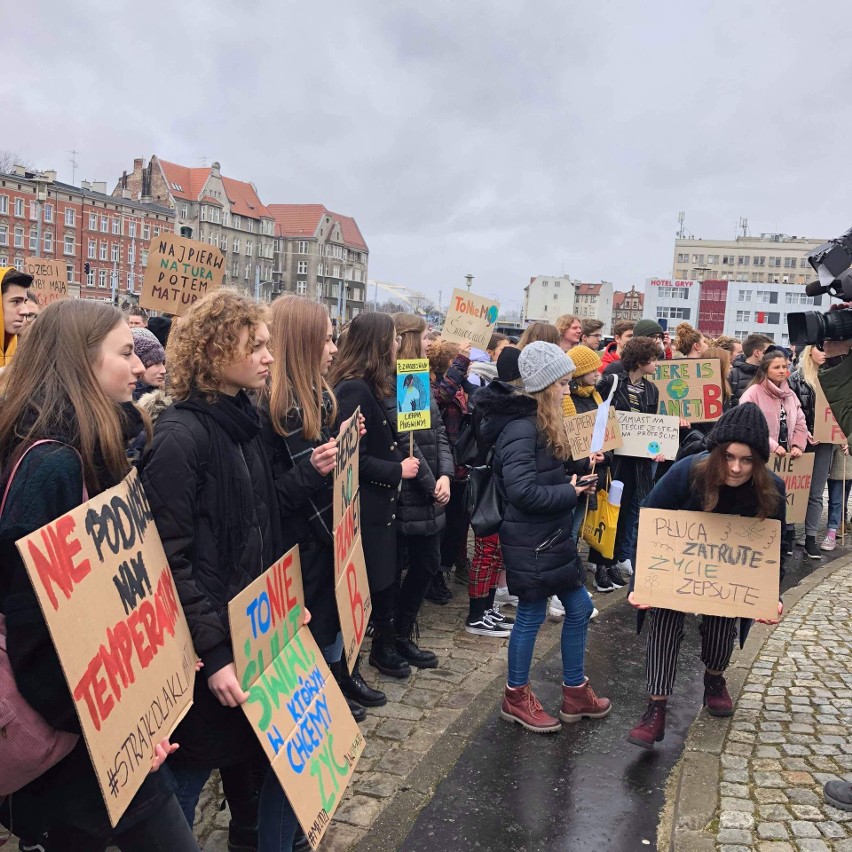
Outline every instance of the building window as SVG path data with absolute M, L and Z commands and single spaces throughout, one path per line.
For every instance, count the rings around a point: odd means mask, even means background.
M 112 217 L 112 235 L 119 235 L 121 232 L 121 221 L 119 217 Z
M 116 262 L 120 261 L 120 248 L 119 244 L 113 243 L 111 246 L 111 261 Z
M 736 321 L 739 322 L 746 323 L 751 322 L 751 311 L 737 311 L 736 316 Z
M 221 210 L 217 207 L 212 207 L 211 210 L 211 220 L 215 223 L 220 223 L 221 215 Z
M 232 247 L 233 252 L 238 253 L 240 252 L 240 239 L 236 237 L 233 241 L 233 249 Z
M 131 220 L 128 224 L 128 233 L 131 238 L 136 238 L 136 228 L 137 228 L 135 220 Z
M 688 253 L 679 253 L 677 257 L 677 263 L 689 263 L 689 257 Z
M 750 263 L 750 256 L 738 256 L 737 261 L 737 266 L 748 266 Z
M 247 240 L 246 243 L 246 255 L 248 256 L 252 256 L 253 252 L 253 243 L 251 240 Z
M 44 204 L 44 222 L 51 223 L 54 221 L 54 205 L 50 203 Z
M 0 195 L 0 214 L 8 214 L 9 208 L 9 199 L 8 195 Z
M 96 213 L 89 213 L 89 231 L 96 231 L 98 227 L 98 218 Z
M 308 241 L 299 241 L 297 249 L 298 253 L 303 254 L 308 253 Z
M 738 302 L 751 302 L 752 300 L 753 291 L 749 290 L 740 290 L 738 294 Z
M 14 202 L 14 216 L 21 218 L 24 216 L 24 201 L 20 198 L 16 198 Z
M 0 223 L 0 245 L 7 246 L 8 244 L 8 238 L 9 234 L 8 229 L 8 225 Z M 3 265 L 9 265 L 4 263 Z
M 66 266 L 66 279 L 68 283 L 73 283 L 74 279 L 74 269 L 73 264 L 68 263 Z
M 682 307 L 658 307 L 658 318 L 673 319 L 677 319 L 690 320 L 691 309 Z
M 65 226 L 70 227 L 74 227 L 76 223 L 76 212 L 74 208 L 70 207 L 66 207 L 64 213 Z
M 20 226 L 16 226 L 14 230 L 14 248 L 23 248 L 24 244 L 24 229 Z
M 36 228 L 31 228 L 29 234 L 29 252 L 38 252 L 38 234 Z
M 86 282 L 87 286 L 91 287 L 95 287 L 95 270 L 90 267 L 90 271 L 86 277 Z
M 233 228 L 239 230 L 241 227 L 241 221 L 240 216 L 236 215 L 233 218 Z
M 719 255 L 708 255 L 707 260 L 708 265 L 717 265 L 719 262 Z
M 109 233 L 109 220 L 107 214 L 102 214 L 100 218 L 100 231 L 103 233 Z
M 88 239 L 88 248 L 87 257 L 90 259 L 96 259 L 96 241 L 93 239 Z
M 43 240 L 44 252 L 53 252 L 53 236 L 52 232 L 47 232 L 44 235 Z
M 252 265 L 248 264 L 245 266 L 244 279 L 249 280 L 251 272 L 251 266 Z
M 108 250 L 106 242 L 101 241 L 99 245 L 99 259 L 103 261 L 107 260 L 107 252 Z
M 782 257 L 769 257 L 769 266 L 773 268 L 781 268 L 781 263 Z
M 179 208 L 179 215 L 181 219 L 188 219 L 188 204 L 181 204 Z
M 752 258 L 752 265 L 755 266 L 762 267 L 766 265 L 766 256 L 756 256 Z
M 220 247 L 223 252 L 227 251 L 228 247 L 227 237 L 224 235 L 222 235 L 220 243 Z
M 789 269 L 790 268 L 796 269 L 796 258 L 792 257 L 785 257 L 784 260 L 784 267 Z
M 150 235 L 151 231 L 150 224 L 144 222 L 142 229 L 142 240 L 150 240 Z
M 64 238 L 64 246 L 63 250 L 65 255 L 73 255 L 75 251 L 75 239 L 73 235 L 66 235 Z
M 135 245 L 131 244 L 128 250 L 128 262 L 131 266 L 135 263 L 136 257 L 136 250 Z
M 302 295 L 306 295 L 307 284 L 305 280 L 301 280 L 296 282 L 296 290 L 297 294 Z
M 107 270 L 102 268 L 98 272 L 98 286 L 104 289 L 107 285 Z
M 247 220 L 246 230 L 250 233 L 254 233 L 254 221 L 250 219 Z
M 29 204 L 29 218 L 33 221 L 37 221 L 38 217 L 38 208 L 36 200 L 32 200 Z
M 307 261 L 299 261 L 297 269 L 298 274 L 307 274 Z

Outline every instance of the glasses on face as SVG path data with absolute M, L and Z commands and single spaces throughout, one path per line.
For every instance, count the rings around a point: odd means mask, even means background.
M 653 334 L 655 335 L 651 335 L 651 339 L 653 339 L 659 342 L 663 342 L 663 335 L 661 334 Z

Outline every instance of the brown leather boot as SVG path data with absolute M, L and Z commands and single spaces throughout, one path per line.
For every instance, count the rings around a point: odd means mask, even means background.
M 548 733 L 562 730 L 559 720 L 545 713 L 541 705 L 531 690 L 529 683 L 524 686 L 515 688 L 506 687 L 502 704 L 501 714 L 502 718 L 510 722 L 516 722 L 528 730 L 537 733 Z
M 667 701 L 663 700 L 649 700 L 648 706 L 639 723 L 629 733 L 626 741 L 644 748 L 653 749 L 655 743 L 663 740 L 665 732 L 666 709 Z
M 722 674 L 715 675 L 705 672 L 704 679 L 704 702 L 710 715 L 720 717 L 733 716 L 733 703 L 726 686 L 726 680 Z
M 562 689 L 563 697 L 559 717 L 562 721 L 568 723 L 578 721 L 584 718 L 602 718 L 609 714 L 612 707 L 610 699 L 606 698 L 598 698 L 586 678 L 580 686 L 570 687 L 563 684 Z

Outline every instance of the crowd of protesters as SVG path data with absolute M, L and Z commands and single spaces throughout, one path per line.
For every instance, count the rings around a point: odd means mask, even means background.
M 64 758 L 7 799 L 1 817 L 32 849 L 196 850 L 192 832 L 199 796 L 213 769 L 219 771 L 230 810 L 229 849 L 306 849 L 295 815 L 239 705 L 247 699 L 235 672 L 227 603 L 290 547 L 299 546 L 309 626 L 357 721 L 388 700 L 378 675 L 401 679 L 441 664 L 438 654 L 420 646 L 418 619 L 424 606 L 443 606 L 466 585 L 468 608 L 463 629 L 485 642 L 508 639 L 508 669 L 501 718 L 537 733 L 557 732 L 562 724 L 606 717 L 612 702 L 596 694 L 583 670 L 589 622 L 596 614 L 590 590 L 603 595 L 625 586 L 646 635 L 648 708 L 627 739 L 647 749 L 662 739 L 685 621 L 683 613 L 639 606 L 632 594 L 640 506 L 785 519 L 784 483 L 770 470 L 770 457 L 814 453 L 814 471 L 802 544 L 809 559 L 835 547 L 846 516 L 848 445 L 819 444 L 813 437 L 820 350 L 807 346 L 797 361 L 763 335 L 711 340 L 685 322 L 670 336 L 655 319 L 615 323 L 612 342 L 602 347 L 603 322 L 569 316 L 531 324 L 517 341 L 496 332 L 483 350 L 444 340 L 415 314 L 362 313 L 336 331 L 324 306 L 292 294 L 265 305 L 223 288 L 199 300 L 180 318 L 151 317 L 137 307 L 126 315 L 107 303 L 68 299 L 39 310 L 26 274 L 3 267 L 0 364 L 0 493 L 8 492 L 0 519 L 0 603 L 12 673 L 25 700 L 56 730 L 81 733 L 70 692 L 15 541 L 119 482 L 134 465 L 138 468 L 201 663 L 192 706 L 171 739 L 159 745 L 152 771 L 115 828 L 111 826 L 83 739 Z M 722 365 L 724 413 L 716 423 L 682 422 L 679 459 L 596 453 L 573 459 L 562 418 L 596 410 L 607 397 L 617 410 L 658 413 L 658 390 L 651 380 L 660 360 L 717 357 Z M 360 410 L 360 521 L 372 606 L 366 682 L 358 659 L 346 666 L 335 602 L 332 485 L 339 429 Z M 744 642 L 749 623 L 704 615 L 701 626 L 704 699 L 711 716 L 734 712 L 724 677 L 738 635 Z M 414 432 L 411 446 L 397 434 L 396 360 L 428 358 L 431 383 L 431 427 Z M 541 706 L 530 684 L 536 635 L 547 617 L 561 620 L 562 702 L 553 714 Z M 580 545 L 582 518 L 611 479 L 624 483 L 614 549 L 611 557 Z M 489 467 L 502 507 L 499 531 L 477 536 L 470 527 L 467 474 L 471 465 Z M 785 524 L 784 556 L 794 552 L 795 529 Z M 820 539 L 826 483 L 829 495 L 828 527 Z

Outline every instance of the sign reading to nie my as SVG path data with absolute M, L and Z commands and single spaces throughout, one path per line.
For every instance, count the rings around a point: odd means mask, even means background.
M 787 524 L 796 523 L 801 523 L 805 522 L 815 459 L 815 453 L 806 453 L 794 459 L 790 454 L 780 457 L 773 453 L 770 457 L 773 472 L 784 480 L 786 491 L 786 520 Z
M 634 599 L 641 604 L 681 611 L 728 617 L 742 617 L 756 619 L 777 619 L 779 602 L 781 521 L 701 512 L 642 508 L 640 512 Z
M 344 654 L 350 669 L 361 648 L 371 611 L 371 598 L 363 550 L 360 526 L 359 472 L 360 407 L 349 420 L 342 423 L 338 438 L 338 450 L 333 489 L 333 518 L 335 565 L 335 593 L 344 646 Z
M 112 825 L 117 822 L 147 776 L 157 743 L 171 734 L 192 703 L 196 658 L 187 624 L 141 482 L 134 470 L 120 483 L 16 543 L 35 590 L 73 698 L 81 726 Z
M 588 458 L 591 452 L 592 441 L 597 414 L 597 410 L 563 418 L 573 459 Z M 614 408 L 610 407 L 608 414 L 602 448 L 599 452 L 605 452 L 621 445 L 621 433 Z
M 397 431 L 402 432 L 419 430 L 431 428 L 431 390 L 428 359 L 397 360 Z
M 344 698 L 305 622 L 305 611 L 298 545 L 293 548 L 229 603 L 229 617 L 237 676 L 249 697 L 241 707 L 263 747 L 312 848 L 316 849 L 351 779 L 365 743 Z
M 499 313 L 499 303 L 492 299 L 454 288 L 441 333 L 442 340 L 470 344 L 484 350 L 490 341 Z
M 61 261 L 43 258 L 32 257 L 25 259 L 24 271 L 34 277 L 30 288 L 36 295 L 40 308 L 60 299 L 68 298 L 68 280 L 66 264 Z
M 220 288 L 224 281 L 225 270 L 223 253 L 216 247 L 168 233 L 164 233 L 159 236 L 152 238 L 139 303 L 143 307 L 181 316 L 200 298 Z
M 718 420 L 723 412 L 723 404 L 721 364 L 719 359 L 684 359 L 674 360 L 661 360 L 657 362 L 656 374 L 651 380 L 659 390 L 659 414 L 681 417 L 691 422 L 709 422 Z
M 679 447 L 679 417 L 627 411 L 616 411 L 623 441 L 622 446 L 615 449 L 617 455 L 651 458 L 663 453 L 667 460 L 672 460 L 676 457 Z
M 828 403 L 821 385 L 817 382 L 815 403 L 814 432 L 814 439 L 821 443 L 846 444 L 846 437 L 840 428 Z

